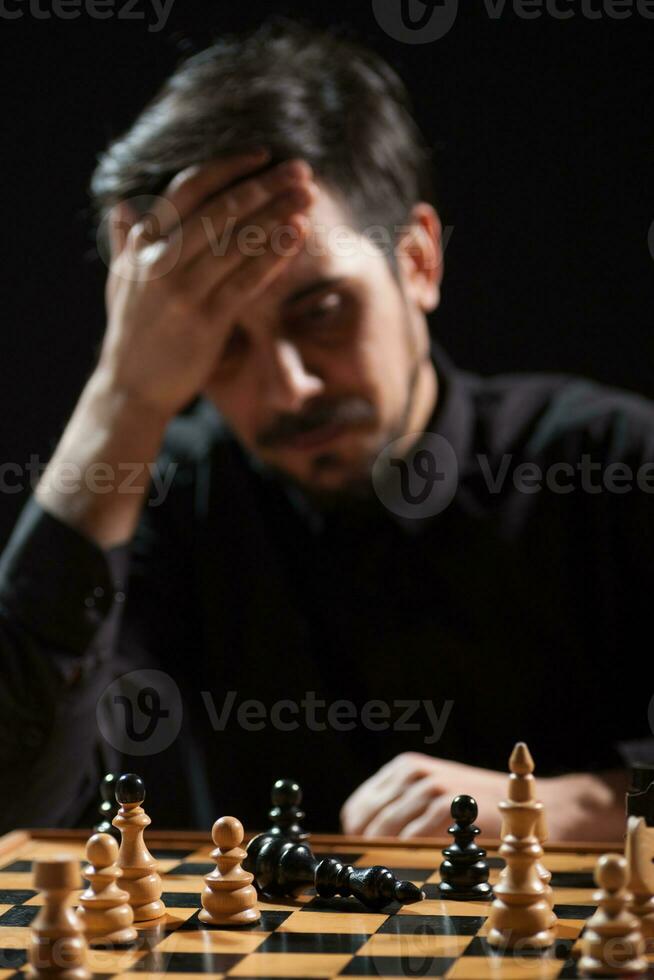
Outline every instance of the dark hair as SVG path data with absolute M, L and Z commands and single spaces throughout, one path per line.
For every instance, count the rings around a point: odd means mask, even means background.
M 114 140 L 100 156 L 90 184 L 91 202 L 99 221 L 122 198 L 160 193 L 175 173 L 189 165 L 264 145 L 272 151 L 272 164 L 295 156 L 307 160 L 320 180 L 339 198 L 353 227 L 362 232 L 372 225 L 382 226 L 390 242 L 396 241 L 398 227 L 406 224 L 413 204 L 422 199 L 434 203 L 430 152 L 413 117 L 410 97 L 400 77 L 380 56 L 355 41 L 275 15 L 249 33 L 228 35 L 182 62 L 124 135 Z M 393 248 L 388 257 L 395 270 Z

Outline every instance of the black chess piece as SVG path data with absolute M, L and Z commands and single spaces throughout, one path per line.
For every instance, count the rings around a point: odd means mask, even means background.
M 306 814 L 299 808 L 302 801 L 302 790 L 296 782 L 290 779 L 279 779 L 274 783 L 271 793 L 271 801 L 273 805 L 268 814 L 272 824 L 271 828 L 266 832 L 272 836 L 280 836 L 298 843 L 309 836 L 300 825 Z
M 261 834 L 251 840 L 247 846 L 247 857 L 241 867 L 253 874 L 257 890 L 265 897 L 292 896 L 306 888 L 313 886 L 320 897 L 353 896 L 369 909 L 378 910 L 393 902 L 408 904 L 422 900 L 425 894 L 411 881 L 399 881 L 387 867 L 356 868 L 343 863 L 335 857 L 318 859 L 306 843 L 297 843 L 277 835 Z
M 146 794 L 145 784 L 141 776 L 131 773 L 121 775 L 116 781 L 115 788 L 115 797 L 118 804 L 136 803 L 140 805 L 144 802 Z
M 481 831 L 474 823 L 478 814 L 478 806 L 473 797 L 466 795 L 458 795 L 452 800 L 451 813 L 454 823 L 447 830 L 454 838 L 454 843 L 443 850 L 444 860 L 440 867 L 441 881 L 439 887 L 441 897 L 456 900 L 479 900 L 492 898 L 493 894 L 492 888 L 488 882 L 489 869 L 485 860 L 486 852 L 475 843 L 475 838 Z
M 115 797 L 115 786 L 118 776 L 114 773 L 107 773 L 100 784 L 100 795 L 102 801 L 99 808 L 100 820 L 93 828 L 95 833 L 106 833 L 112 835 L 120 844 L 121 836 L 119 830 L 112 823 L 113 818 L 117 813 L 117 807 Z

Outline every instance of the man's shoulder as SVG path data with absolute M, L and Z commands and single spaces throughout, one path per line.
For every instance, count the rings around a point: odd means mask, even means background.
M 485 377 L 463 373 L 473 401 L 475 419 L 478 431 L 490 448 L 504 452 L 523 448 L 530 454 L 544 452 L 550 447 L 563 444 L 613 449 L 619 457 L 632 452 L 642 453 L 644 446 L 654 446 L 654 401 L 634 392 L 584 377 L 567 373 L 521 373 L 515 372 Z

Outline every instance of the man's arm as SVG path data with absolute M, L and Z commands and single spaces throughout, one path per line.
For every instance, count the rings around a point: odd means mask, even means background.
M 99 738 L 96 717 L 97 700 L 116 670 L 115 655 L 127 558 L 151 480 L 151 471 L 168 422 L 201 391 L 213 371 L 233 320 L 247 300 L 265 288 L 298 252 L 309 223 L 301 212 L 312 203 L 311 170 L 304 164 L 259 172 L 266 156 L 235 156 L 179 173 L 155 202 L 146 222 L 121 201 L 111 219 L 111 262 L 106 291 L 108 323 L 99 360 L 59 444 L 5 551 L 0 572 L 0 777 L 12 790 L 2 809 L 3 827 L 73 822 L 97 790 Z M 253 258 L 234 249 L 216 258 L 203 226 L 208 218 L 219 235 L 236 219 L 246 220 L 254 212 L 270 238 L 280 224 L 295 225 L 297 241 L 281 255 L 270 247 Z M 167 603 L 152 582 L 153 599 Z M 133 477 L 125 485 L 125 468 Z M 287 194 L 295 187 L 301 198 Z
M 506 773 L 482 769 L 417 753 L 408 752 L 398 755 L 359 787 L 345 803 L 341 813 L 344 833 L 368 836 L 397 836 L 405 838 L 444 835 L 451 822 L 450 809 L 451 801 L 462 789 L 474 796 L 483 815 L 482 830 L 489 837 L 500 837 L 500 817 L 497 805 L 507 795 L 508 777 Z M 537 792 L 545 807 L 550 840 L 618 840 L 624 832 L 627 777 L 623 770 L 596 774 L 574 773 L 537 780 Z
M 573 772 L 537 779 L 538 792 L 546 807 L 551 840 L 621 841 L 625 828 L 625 799 L 629 770 L 633 763 L 654 761 L 654 697 L 650 702 L 650 720 L 646 711 L 651 692 L 646 668 L 647 646 L 640 650 L 625 649 L 619 624 L 640 623 L 643 638 L 649 634 L 653 586 L 652 559 L 654 552 L 654 404 L 639 396 L 584 380 L 571 382 L 540 417 L 527 452 L 542 463 L 541 452 L 551 462 L 566 461 L 575 467 L 584 456 L 603 467 L 593 480 L 603 485 L 603 492 L 590 494 L 580 485 L 574 492 L 584 493 L 590 519 L 590 543 L 602 542 L 605 548 L 600 556 L 594 548 L 587 559 L 590 569 L 602 560 L 610 571 L 607 580 L 616 583 L 614 596 L 617 627 L 612 655 L 618 667 L 632 678 L 633 698 L 612 712 L 610 682 L 605 683 L 601 664 L 588 665 L 598 673 L 599 687 L 607 703 L 607 724 L 595 733 L 605 760 L 603 771 Z M 408 751 L 389 761 L 354 791 L 340 810 L 345 833 L 409 837 L 443 835 L 450 823 L 451 797 L 465 790 L 478 800 L 481 829 L 489 836 L 499 836 L 500 822 L 496 804 L 507 795 L 507 774 Z M 589 539 L 579 535 L 578 548 L 589 545 Z M 624 490 L 627 477 L 631 490 Z

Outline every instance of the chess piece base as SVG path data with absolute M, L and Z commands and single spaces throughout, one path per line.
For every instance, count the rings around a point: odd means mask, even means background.
M 464 901 L 468 900 L 477 901 L 489 900 L 493 898 L 494 893 L 491 885 L 486 882 L 482 882 L 464 891 L 459 891 L 446 883 L 440 882 L 439 889 L 441 897 L 457 901 Z
M 160 918 L 164 915 L 166 911 L 164 903 L 159 900 L 138 906 L 133 906 L 134 918 L 134 922 L 142 922 Z
M 91 972 L 83 967 L 79 967 L 65 970 L 55 967 L 40 969 L 36 969 L 30 965 L 25 968 L 25 974 L 26 980 L 91 980 Z
M 501 930 L 494 928 L 489 931 L 487 938 L 488 944 L 496 948 L 507 949 L 512 949 L 516 947 L 520 949 L 543 949 L 552 945 L 555 940 L 555 935 L 553 931 L 549 930 L 543 930 L 532 935 L 524 935 L 516 934 L 515 930 L 507 930 L 506 934 Z
M 111 945 L 127 946 L 135 942 L 138 938 L 138 931 L 132 927 L 128 927 L 105 935 L 92 936 L 86 935 L 88 945 L 93 948 L 100 948 Z
M 593 957 L 586 956 L 582 956 L 578 962 L 578 969 L 580 974 L 587 976 L 614 977 L 619 976 L 625 978 L 631 976 L 637 976 L 642 973 L 647 969 L 647 961 L 643 958 L 638 958 L 627 961 L 618 967 L 609 967 Z
M 260 921 L 260 912 L 255 908 L 246 909 L 223 917 L 213 916 L 204 908 L 198 913 L 198 919 L 205 924 L 235 927 L 245 927 L 253 925 Z

